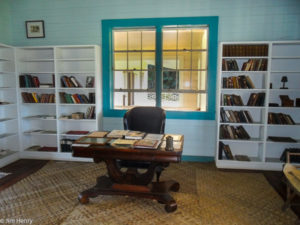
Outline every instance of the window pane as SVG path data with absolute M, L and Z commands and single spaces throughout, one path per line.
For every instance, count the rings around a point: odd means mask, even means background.
M 203 28 L 204 29 L 193 29 L 192 32 L 192 49 L 194 50 L 198 50 L 207 49 L 207 29 Z
M 148 81 L 148 89 L 155 89 L 156 81 L 156 75 L 155 66 L 153 65 L 148 65 L 148 73 L 147 71 L 148 79 L 147 77 Z
M 133 88 L 136 89 L 147 89 L 148 83 L 148 79 L 147 81 L 148 75 L 148 73 L 143 71 L 133 71 L 135 72 L 131 72 L 132 77 L 133 81 L 133 86 L 134 84 Z
M 190 50 L 191 48 L 191 30 L 189 29 L 185 29 L 183 30 L 178 30 L 178 48 L 179 50 L 188 49 Z
M 117 50 L 127 50 L 127 32 L 121 31 L 115 31 L 113 32 L 114 36 L 114 48 L 115 52 Z
M 128 50 L 141 50 L 141 31 L 128 31 Z
M 177 30 L 170 30 L 166 29 L 164 30 L 163 31 L 163 50 L 173 50 L 177 49 Z
M 137 69 L 135 70 L 140 70 L 141 68 L 141 54 L 139 51 L 138 53 L 134 52 L 129 52 L 128 55 L 128 69 L 132 70 Z
M 204 52 L 200 51 L 199 52 L 197 51 L 193 51 L 192 54 L 192 69 L 196 70 L 200 69 L 205 70 L 207 69 L 207 53 L 205 50 Z
M 179 82 L 179 89 L 190 90 L 192 89 L 192 80 L 191 71 L 180 71 L 179 76 L 180 77 Z
M 142 50 L 155 50 L 155 36 L 156 32 L 154 31 L 143 31 L 142 34 Z
M 126 70 L 127 68 L 127 53 L 114 53 L 114 69 L 117 70 Z
M 191 69 L 191 52 L 189 51 L 183 51 L 181 52 L 182 51 L 178 52 L 178 63 L 177 68 L 180 69 Z
M 137 106 L 155 106 L 156 98 L 155 100 L 156 96 L 155 93 L 145 92 L 135 92 L 134 95 L 135 102 L 133 103 Z
M 163 79 L 162 83 L 163 85 L 163 89 L 178 89 L 179 87 L 179 81 L 178 72 L 175 70 L 164 70 L 163 73 Z
M 155 106 L 155 102 L 156 96 L 154 92 L 114 92 L 114 108 L 117 109 L 125 109 L 129 108 L 133 106 Z
M 192 71 L 192 89 L 195 90 L 206 90 L 207 74 L 207 72 L 205 71 Z
M 176 64 L 177 60 L 176 59 L 176 54 L 177 56 L 176 52 L 163 52 L 163 67 L 171 69 L 176 69 Z
M 206 94 L 190 93 L 162 93 L 162 107 L 167 110 L 186 111 L 207 111 L 206 102 Z
M 149 82 L 148 72 L 146 71 L 130 71 L 126 72 L 120 71 L 115 71 L 114 74 L 114 89 L 154 89 L 155 87 L 155 79 L 151 78 L 152 82 Z M 148 88 L 149 84 L 150 83 L 151 87 L 152 88 Z M 152 74 L 155 75 L 155 74 L 156 73 Z
M 148 69 L 148 65 L 155 65 L 155 53 L 153 52 L 143 52 L 142 55 L 142 68 L 143 70 Z
M 114 74 L 114 89 L 127 89 L 128 75 L 128 73 L 127 72 L 119 71 L 115 71 Z

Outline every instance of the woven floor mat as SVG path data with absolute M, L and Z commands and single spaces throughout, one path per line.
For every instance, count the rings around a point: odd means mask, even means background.
M 106 174 L 106 169 L 103 163 L 59 162 L 51 161 L 43 168 L 12 186 L 0 192 L 0 219 L 32 219 L 34 224 L 109 224 L 220 224 L 224 225 L 241 224 L 285 224 L 295 224 L 297 217 L 289 208 L 285 213 L 280 210 L 284 202 L 268 183 L 262 174 L 256 173 L 249 173 L 227 172 L 217 170 L 213 163 L 188 163 L 172 164 L 162 173 L 161 180 L 173 178 L 181 184 L 179 192 L 172 194 L 179 208 L 173 213 L 166 213 L 163 205 L 151 200 L 120 196 L 99 196 L 93 199 L 86 205 L 79 205 L 77 198 L 79 192 L 93 186 L 97 176 Z

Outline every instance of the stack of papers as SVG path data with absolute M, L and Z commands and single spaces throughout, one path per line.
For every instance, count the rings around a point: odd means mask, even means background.
M 160 143 L 160 141 L 156 140 L 144 139 L 140 139 L 142 140 L 137 140 L 139 141 L 135 142 L 134 147 L 137 148 L 142 148 L 153 149 L 157 149 Z
M 131 139 L 136 140 L 143 139 L 144 135 L 145 137 L 145 132 L 137 131 L 130 131 L 125 135 L 125 139 Z
M 116 138 L 123 138 L 123 136 L 124 136 L 130 131 L 128 130 L 112 130 L 108 135 L 107 133 L 107 137 Z
M 145 139 L 154 140 L 156 140 L 161 141 L 164 135 L 165 134 L 156 134 L 148 133 L 145 137 Z
M 124 147 L 129 148 L 133 147 L 135 142 L 137 141 L 135 140 L 119 139 L 117 139 L 115 140 L 110 143 L 112 145 L 110 146 L 119 147 Z

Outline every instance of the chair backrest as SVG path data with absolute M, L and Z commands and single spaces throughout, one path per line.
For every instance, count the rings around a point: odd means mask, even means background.
M 123 119 L 124 129 L 127 130 L 131 130 L 140 131 L 144 132 L 149 133 L 163 134 L 165 129 L 165 123 L 166 115 L 165 110 L 159 107 L 146 107 L 148 106 L 142 107 L 135 107 L 127 111 L 124 115 Z

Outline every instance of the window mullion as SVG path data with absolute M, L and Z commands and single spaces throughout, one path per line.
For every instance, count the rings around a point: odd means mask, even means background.
M 155 56 L 156 64 L 156 102 L 156 106 L 161 107 L 161 101 L 162 83 L 162 54 L 163 56 L 162 47 L 162 26 L 157 26 L 156 29 L 156 58 Z

